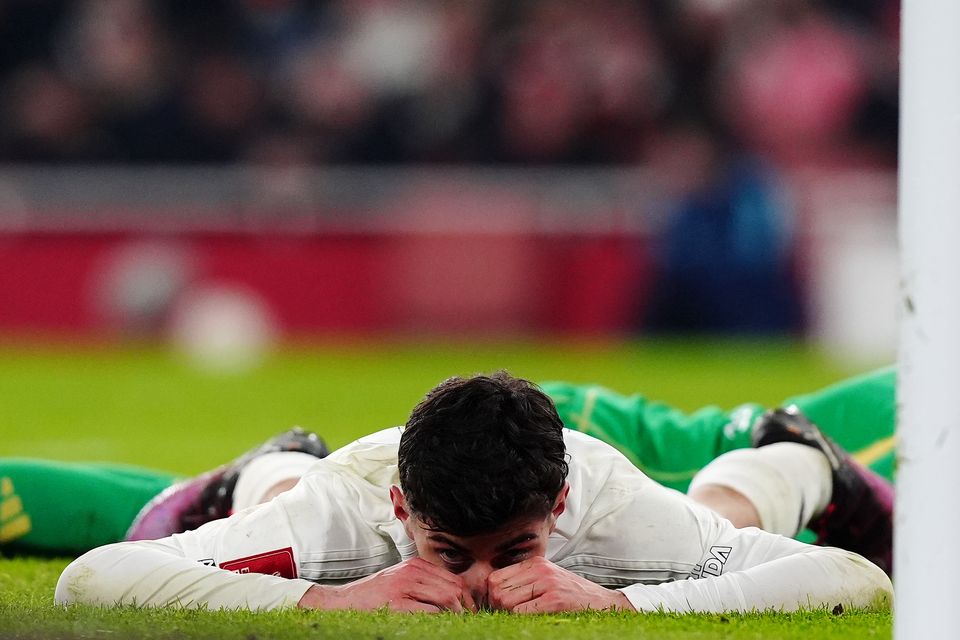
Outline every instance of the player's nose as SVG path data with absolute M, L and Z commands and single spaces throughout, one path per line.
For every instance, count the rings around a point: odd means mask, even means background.
M 470 593 L 478 607 L 486 607 L 488 603 L 488 584 L 487 580 L 493 569 L 492 567 L 483 563 L 476 562 L 466 571 L 460 574 L 466 588 Z

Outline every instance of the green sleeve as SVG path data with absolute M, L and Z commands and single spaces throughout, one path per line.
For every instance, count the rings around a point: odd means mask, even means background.
M 547 382 L 541 387 L 554 400 L 561 418 L 567 427 L 594 436 L 616 447 L 651 478 L 667 486 L 685 491 L 695 473 L 718 455 L 737 448 L 750 447 L 750 428 L 765 409 L 758 404 L 743 404 L 728 413 L 715 406 L 708 406 L 689 414 L 637 394 L 626 396 L 597 385 L 580 385 L 561 382 Z M 892 479 L 895 457 L 894 427 L 896 414 L 895 369 L 891 367 L 845 380 L 817 391 L 787 399 L 783 405 L 795 404 L 828 434 L 835 439 L 857 459 L 887 478 Z
M 133 519 L 145 503 L 174 482 L 174 477 L 166 473 L 122 465 L 61 462 L 19 458 L 0 458 L 0 551 L 69 555 L 78 554 L 102 545 L 122 540 Z
M 730 450 L 750 446 L 749 429 L 755 419 L 764 409 L 758 405 L 748 404 L 727 412 L 711 405 L 688 414 L 662 403 L 653 402 L 638 394 L 626 396 L 597 385 L 578 385 L 551 381 L 541 386 L 554 401 L 561 418 L 567 427 L 594 436 L 616 447 L 651 478 L 664 485 L 684 491 L 697 471 L 718 455 Z

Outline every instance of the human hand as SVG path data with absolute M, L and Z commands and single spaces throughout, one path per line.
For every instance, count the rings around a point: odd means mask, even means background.
M 605 588 L 560 567 L 542 557 L 535 557 L 490 573 L 488 580 L 488 600 L 491 607 L 519 613 L 542 613 L 591 609 L 600 610 L 612 608 L 630 610 L 635 610 L 622 592 Z
M 458 613 L 478 610 L 470 593 L 459 576 L 419 558 L 413 558 L 367 577 L 344 585 L 315 585 L 308 590 L 297 604 L 299 608 L 374 610 L 385 607 L 393 611 L 414 612 L 420 611 L 429 612 L 452 611 Z

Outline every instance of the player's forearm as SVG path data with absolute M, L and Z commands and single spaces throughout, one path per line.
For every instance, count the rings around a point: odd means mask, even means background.
M 151 542 L 120 543 L 98 548 L 80 557 L 66 568 L 57 584 L 55 600 L 58 604 L 80 603 L 103 606 L 123 604 L 154 607 L 171 606 L 190 608 L 205 606 L 211 609 L 230 608 L 259 609 L 263 610 L 295 606 L 312 584 L 303 580 L 290 580 L 270 575 L 238 574 L 201 564 L 173 553 L 164 541 Z
M 635 585 L 622 589 L 637 611 L 710 612 L 780 610 L 789 611 L 805 608 L 834 607 L 839 604 L 845 607 L 862 608 L 889 607 L 893 599 L 893 589 L 889 578 L 882 570 L 858 555 L 835 548 L 811 547 L 806 552 L 780 558 L 751 568 L 715 577 L 680 581 L 658 585 Z

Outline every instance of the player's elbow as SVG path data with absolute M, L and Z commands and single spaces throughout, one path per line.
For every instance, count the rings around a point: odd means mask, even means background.
M 887 610 L 891 608 L 894 600 L 894 591 L 891 579 L 880 567 L 859 555 L 851 552 L 847 552 L 843 563 L 844 583 L 853 587 L 850 594 L 851 605 L 858 608 Z
M 891 609 L 894 601 L 894 588 L 891 579 L 886 572 L 876 565 L 870 563 L 875 583 L 875 598 L 868 606 L 868 608 L 887 609 Z
M 61 605 L 80 604 L 104 604 L 104 581 L 100 579 L 101 571 L 97 568 L 118 544 L 101 547 L 88 552 L 73 561 L 64 569 L 56 585 L 54 599 L 56 604 Z
M 57 605 L 68 605 L 83 602 L 84 586 L 89 570 L 84 563 L 84 555 L 69 564 L 60 575 L 55 590 L 54 600 Z

